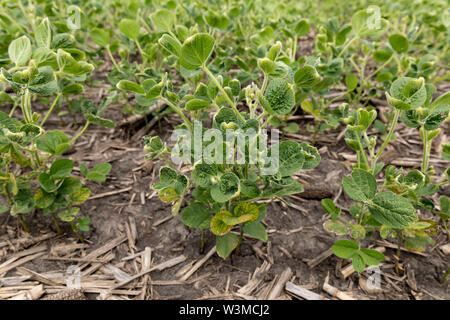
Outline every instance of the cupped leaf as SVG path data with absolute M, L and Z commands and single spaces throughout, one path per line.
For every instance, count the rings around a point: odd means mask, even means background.
M 312 66 L 308 65 L 305 65 L 305 66 L 301 68 L 295 73 L 294 77 L 294 81 L 297 87 L 311 87 L 318 83 L 320 80 L 320 76 L 316 69 Z
M 377 184 L 375 179 L 372 174 L 364 170 L 357 168 L 355 168 L 352 172 L 351 178 L 344 175 L 342 185 L 346 193 L 355 201 L 364 202 L 370 199 L 374 198 L 377 190 Z
M 405 35 L 401 34 L 394 34 L 389 37 L 389 42 L 393 49 L 398 53 L 403 53 L 407 52 L 409 45 L 408 40 Z
M 132 40 L 136 40 L 138 37 L 140 29 L 140 25 L 139 24 L 136 20 L 128 19 L 124 19 L 120 21 L 119 26 L 119 30 L 126 36 Z
M 74 166 L 74 162 L 72 160 L 68 159 L 59 159 L 54 161 L 50 168 L 50 169 L 49 173 L 52 179 L 61 179 L 67 177 L 72 171 Z
M 190 205 L 184 208 L 181 212 L 181 218 L 184 224 L 189 227 L 193 228 L 197 228 L 204 229 L 209 227 L 211 222 L 212 216 L 204 206 L 198 203 L 191 203 Z
M 19 67 L 25 65 L 31 57 L 32 54 L 31 43 L 28 37 L 24 36 L 12 41 L 9 46 L 8 49 L 8 53 L 11 60 L 15 65 Z
M 293 108 L 295 104 L 295 95 L 293 90 L 290 84 L 286 80 L 282 79 L 273 79 L 269 84 L 266 90 L 265 97 L 271 109 L 275 115 L 283 115 L 289 113 Z
M 297 172 L 302 169 L 305 161 L 305 155 L 300 144 L 294 141 L 284 141 L 279 144 L 279 173 L 283 176 L 289 176 Z
M 211 187 L 211 195 L 214 200 L 221 203 L 229 200 L 235 196 L 239 195 L 240 185 L 240 180 L 235 174 L 231 172 L 227 172 L 221 176 L 219 182 Z
M 129 91 L 139 94 L 145 94 L 145 92 L 143 88 L 138 84 L 134 82 L 127 80 L 122 80 L 118 82 L 116 86 L 117 88 L 122 90 Z
M 90 32 L 91 39 L 98 45 L 101 47 L 105 47 L 109 44 L 110 40 L 110 36 L 108 32 L 105 30 L 98 28 L 93 28 Z
M 216 235 L 218 236 L 222 236 L 228 234 L 232 228 L 234 224 L 232 220 L 230 224 L 226 223 L 227 219 L 232 219 L 233 217 L 232 213 L 228 211 L 221 211 L 218 213 L 212 218 L 211 223 L 211 232 Z
M 213 50 L 215 42 L 214 38 L 208 34 L 204 33 L 200 33 L 192 36 L 186 39 L 181 49 L 181 57 L 180 62 L 183 67 L 188 70 L 194 70 L 199 69 L 204 66 L 206 62 L 210 56 Z
M 174 23 L 174 16 L 172 12 L 166 9 L 160 9 L 153 14 L 151 18 L 156 28 L 161 31 L 167 32 L 171 31 L 172 28 Z

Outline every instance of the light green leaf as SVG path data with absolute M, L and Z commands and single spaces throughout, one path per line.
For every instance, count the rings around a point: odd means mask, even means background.
M 36 29 L 34 33 L 37 46 L 40 47 L 47 48 L 49 49 L 51 45 L 52 36 L 49 19 L 47 17 L 42 20 L 42 21 Z
M 31 47 L 31 43 L 28 37 L 24 36 L 12 41 L 9 46 L 8 49 L 8 53 L 11 60 L 18 67 L 26 65 L 28 61 L 31 57 L 32 53 Z
M 213 37 L 208 34 L 204 33 L 200 33 L 192 36 L 186 39 L 181 49 L 181 57 L 180 62 L 183 67 L 188 70 L 192 70 L 199 69 L 205 65 L 213 50 L 215 41 Z
M 174 17 L 173 13 L 168 10 L 164 9 L 160 9 L 153 14 L 151 18 L 156 28 L 161 31 L 167 32 L 171 31 L 172 28 L 174 23 Z
M 140 29 L 140 27 L 139 23 L 135 20 L 128 19 L 124 19 L 120 21 L 119 26 L 119 30 L 126 36 L 132 40 L 136 40 L 138 37 Z
M 359 248 L 359 245 L 353 241 L 347 240 L 339 240 L 335 242 L 336 243 L 332 246 L 332 250 L 335 255 L 341 258 L 346 259 L 352 258 L 353 255 L 358 252 Z

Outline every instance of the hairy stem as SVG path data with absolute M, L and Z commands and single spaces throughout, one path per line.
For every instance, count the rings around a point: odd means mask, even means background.
M 43 120 L 41 121 L 40 126 L 43 126 L 46 121 L 52 112 L 60 98 L 62 94 L 63 93 L 58 93 L 53 102 L 50 108 L 46 114 Z
M 397 125 L 400 113 L 400 110 L 396 109 L 394 111 L 394 116 L 388 135 L 377 154 L 374 157 L 372 163 L 372 172 L 374 172 L 376 165 L 377 161 L 386 147 L 389 142 L 390 142 L 392 135 L 395 130 L 396 125 Z
M 215 77 L 211 72 L 206 66 L 202 66 L 204 67 L 202 68 L 207 75 L 211 78 L 223 95 L 229 104 L 243 123 L 245 120 L 238 110 L 236 106 L 232 100 L 230 98 L 223 88 Z

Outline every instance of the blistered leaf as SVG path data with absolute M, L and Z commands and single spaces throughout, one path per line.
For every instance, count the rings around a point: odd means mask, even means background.
M 287 81 L 282 79 L 273 79 L 269 84 L 266 90 L 265 97 L 270 106 L 271 109 L 275 115 L 283 115 L 289 113 L 295 105 L 295 95 L 293 90 Z
M 391 192 L 382 192 L 374 196 L 373 203 L 368 206 L 370 212 L 376 221 L 390 228 L 401 229 L 407 227 L 409 223 L 417 220 L 417 216 L 415 214 L 415 209 L 407 199 Z

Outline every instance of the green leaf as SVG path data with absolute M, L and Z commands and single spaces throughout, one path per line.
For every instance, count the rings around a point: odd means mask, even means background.
M 290 84 L 286 80 L 282 79 L 273 79 L 269 84 L 266 90 L 265 97 L 271 109 L 275 115 L 283 115 L 289 113 L 293 108 L 295 104 L 295 95 L 293 90 Z
M 18 67 L 26 65 L 32 54 L 31 43 L 28 37 L 23 36 L 11 42 L 8 48 L 8 53 L 11 60 Z
M 126 36 L 130 39 L 135 41 L 138 37 L 140 29 L 140 27 L 139 23 L 135 20 L 128 19 L 124 19 L 120 21 L 119 26 L 119 30 Z
M 408 77 L 401 77 L 394 81 L 391 86 L 390 90 L 390 94 L 386 93 L 386 96 L 389 103 L 396 108 L 401 110 L 405 110 L 416 109 L 423 106 L 423 105 L 427 99 L 427 91 L 425 86 L 425 82 L 423 78 L 416 79 Z
M 79 178 L 73 177 L 68 177 L 64 179 L 62 184 L 61 185 L 58 189 L 58 194 L 72 194 L 80 190 L 82 186 L 81 180 Z
M 183 223 L 187 226 L 191 228 L 198 228 L 202 229 L 209 228 L 211 222 L 212 216 L 204 206 L 200 204 L 196 203 L 192 203 L 183 209 L 180 215 Z
M 304 36 L 309 32 L 310 28 L 310 26 L 307 20 L 306 19 L 302 19 L 296 24 L 295 29 L 296 35 L 299 37 Z
M 373 203 L 368 206 L 370 212 L 376 221 L 388 227 L 396 229 L 402 229 L 408 227 L 409 223 L 416 221 L 417 217 L 415 214 L 415 209 L 407 199 L 391 192 L 381 192 L 374 197 Z
M 213 37 L 208 34 L 204 33 L 200 33 L 192 36 L 186 39 L 181 49 L 181 57 L 180 62 L 183 67 L 188 70 L 192 70 L 199 69 L 205 65 L 213 50 L 215 41 Z
M 239 237 L 231 233 L 229 233 L 223 236 L 217 236 L 216 239 L 216 250 L 218 254 L 221 258 L 226 259 L 231 253 L 238 245 L 239 243 Z
M 216 165 L 214 164 L 210 164 L 200 163 L 202 164 L 197 164 L 192 172 L 192 178 L 195 184 L 196 184 L 201 187 L 208 188 L 213 182 L 213 180 L 216 180 L 216 177 L 218 173 L 218 169 Z
M 408 39 L 402 34 L 394 34 L 389 37 L 389 42 L 393 49 L 398 53 L 403 53 L 407 52 L 409 46 L 408 41 Z
M 360 249 L 360 254 L 366 264 L 370 266 L 374 266 L 379 265 L 379 263 L 385 259 L 385 258 L 384 254 L 376 250 L 368 249 Z
M 373 175 L 364 170 L 356 168 L 352 171 L 352 177 L 350 178 L 344 175 L 342 185 L 346 193 L 355 201 L 364 202 L 374 197 L 377 190 L 377 186 L 376 181 Z
M 185 108 L 188 111 L 195 111 L 203 109 L 208 107 L 212 104 L 210 102 L 202 99 L 193 99 L 191 100 L 190 100 L 186 103 Z
M 47 192 L 54 192 L 57 188 L 51 176 L 46 173 L 41 173 L 38 178 L 38 181 L 41 187 Z
M 252 223 L 243 225 L 243 229 L 244 233 L 260 240 L 264 242 L 267 242 L 268 238 L 268 236 L 264 226 L 259 222 L 254 222 Z
M 76 95 L 81 94 L 84 90 L 84 89 L 83 85 L 77 83 L 73 83 L 63 87 L 62 94 L 66 95 Z
M 74 162 L 72 160 L 68 159 L 59 159 L 54 161 L 50 168 L 50 175 L 52 179 L 60 179 L 64 178 L 69 175 L 72 171 L 74 166 Z
M 89 114 L 85 116 L 86 120 L 87 120 L 91 123 L 97 125 L 107 128 L 113 128 L 115 127 L 115 123 L 111 120 L 102 118 L 98 116 L 91 114 Z
M 304 142 L 300 144 L 300 146 L 305 158 L 305 160 L 303 163 L 302 169 L 306 170 L 315 168 L 320 162 L 321 161 L 321 157 L 316 147 L 311 146 Z
M 167 32 L 171 31 L 174 23 L 174 17 L 173 13 L 168 10 L 164 9 L 160 9 L 153 14 L 151 18 L 156 28 L 161 31 Z
M 218 183 L 213 185 L 211 189 L 211 195 L 214 200 L 221 203 L 229 200 L 235 196 L 239 195 L 240 185 L 240 180 L 235 174 L 231 172 L 227 172 L 221 176 Z
M 351 73 L 350 73 L 346 75 L 345 80 L 347 88 L 349 91 L 353 91 L 357 86 L 359 81 L 357 76 Z
M 341 258 L 346 259 L 352 258 L 354 254 L 358 252 L 359 250 L 359 245 L 353 241 L 347 240 L 339 240 L 335 242 L 336 243 L 332 246 L 332 250 L 335 255 Z
M 249 198 L 255 198 L 259 196 L 260 194 L 260 190 L 256 184 L 256 183 L 246 180 L 243 181 L 242 180 L 240 185 L 241 189 L 241 194 Z
M 166 50 L 177 57 L 180 57 L 181 53 L 181 46 L 179 42 L 169 34 L 164 34 L 158 41 L 159 44 Z
M 327 199 L 322 199 L 321 204 L 323 209 L 329 214 L 330 214 L 331 218 L 334 219 L 340 215 L 341 209 L 335 206 L 335 205 L 332 199 L 326 198 Z
M 308 65 L 305 65 L 305 66 L 301 68 L 295 73 L 294 77 L 294 81 L 297 87 L 311 87 L 318 83 L 320 80 L 320 76 L 316 69 L 312 66 Z
M 50 49 L 51 44 L 52 36 L 49 19 L 47 17 L 42 20 L 42 21 L 36 29 L 34 33 L 35 38 L 37 46 Z
M 77 221 L 76 226 L 78 230 L 87 232 L 88 231 L 90 230 L 89 225 L 90 221 L 90 217 L 86 217 L 84 218 L 78 218 Z
M 95 43 L 101 47 L 105 47 L 109 44 L 110 40 L 110 36 L 108 32 L 102 29 L 98 28 L 93 28 L 90 32 L 91 39 L 92 39 L 94 43 Z
M 110 171 L 112 166 L 108 163 L 102 163 L 97 165 L 90 171 L 88 173 L 86 176 L 87 179 L 99 182 L 103 182 L 106 181 L 106 177 L 107 175 Z
M 356 272 L 357 271 L 359 273 L 363 272 L 365 268 L 365 263 L 363 257 L 357 251 L 352 257 L 352 264 Z
M 291 175 L 298 172 L 303 166 L 305 160 L 305 156 L 299 143 L 292 141 L 282 141 L 279 145 L 279 172 L 283 177 Z
M 145 94 L 145 92 L 143 88 L 138 84 L 134 82 L 127 80 L 122 80 L 118 82 L 116 86 L 117 88 L 122 90 L 129 91 L 139 94 Z
M 450 105 L 450 92 L 446 92 L 448 93 L 443 94 L 434 100 L 428 107 L 429 110 L 432 111 L 439 109 L 443 107 L 448 106 Z

